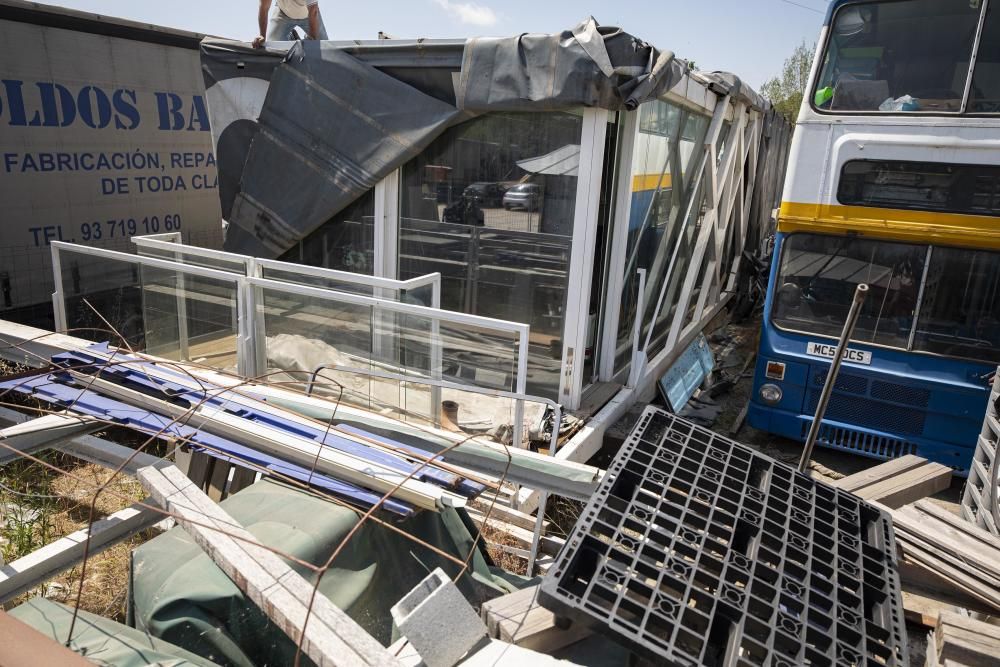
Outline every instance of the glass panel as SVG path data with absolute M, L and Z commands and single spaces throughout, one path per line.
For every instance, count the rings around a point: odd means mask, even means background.
M 676 148 L 679 144 L 683 110 L 660 100 L 643 104 L 639 110 L 639 131 L 628 172 L 631 176 L 631 198 L 628 229 L 627 256 L 617 335 L 616 373 L 630 364 L 636 313 L 638 305 L 638 269 L 647 269 L 647 283 L 654 281 L 648 273 L 656 256 L 665 254 L 666 250 L 661 248 L 667 241 L 667 232 L 677 214 L 673 192 L 674 182 L 672 168 L 675 163 L 679 172 L 680 155 Z M 682 177 L 678 175 L 677 184 L 683 188 Z M 652 289 L 647 289 L 644 295 L 647 300 Z
M 862 4 L 854 3 L 841 7 L 834 16 L 822 68 L 814 94 L 816 107 L 833 111 L 956 112 L 960 110 L 965 88 L 972 49 L 981 10 L 981 3 L 950 0 L 890 0 Z
M 932 252 L 914 342 L 914 349 L 950 356 L 965 357 L 992 364 L 1000 363 L 1000 321 L 996 318 L 1000 310 L 1000 254 L 994 252 L 935 247 Z
M 246 275 L 245 260 L 233 258 L 212 256 L 205 256 L 193 252 L 181 244 L 172 244 L 177 246 L 176 250 L 156 248 L 136 244 L 136 254 L 143 256 L 151 257 L 173 261 L 193 266 L 198 266 L 223 271 L 240 275 Z
M 653 311 L 658 294 L 654 295 L 644 319 L 644 326 L 649 319 L 656 317 L 647 355 L 651 357 L 663 350 L 671 326 L 673 322 L 680 295 L 680 289 L 684 282 L 690 269 L 691 256 L 706 208 L 706 200 L 703 184 L 700 179 L 693 199 L 694 205 L 689 208 L 689 212 L 682 226 L 678 230 L 675 254 L 676 258 L 674 266 L 670 272 L 668 285 L 659 311 Z M 696 296 L 692 296 L 691 301 L 696 301 Z
M 843 166 L 837 197 L 841 204 L 929 211 L 939 211 L 983 215 L 1000 216 L 1000 166 L 893 161 L 850 161 Z
M 402 169 L 399 252 L 399 277 L 405 279 L 437 271 L 443 275 L 442 308 L 528 323 L 532 334 L 528 393 L 554 397 L 558 390 L 568 272 L 573 229 L 582 122 L 582 113 L 553 112 L 547 113 L 490 113 L 450 129 Z
M 370 275 L 374 275 L 374 191 L 370 190 L 357 200 L 309 235 L 279 259 L 286 261 Z
M 853 340 L 903 348 L 907 347 L 928 246 L 843 237 L 838 238 L 808 234 L 796 234 L 786 238 L 783 245 L 781 263 L 776 283 L 772 320 L 777 327 L 836 337 L 840 336 L 857 284 L 867 283 L 870 289 L 857 323 Z
M 70 333 L 90 340 L 119 342 L 119 334 L 132 349 L 175 360 L 189 360 L 227 371 L 236 371 L 237 315 L 237 291 L 235 283 L 183 274 L 174 270 L 142 266 L 139 262 L 61 251 L 62 286 L 66 299 L 67 326 Z
M 262 290 L 265 343 L 269 371 L 284 371 L 270 380 L 304 384 L 315 370 L 323 366 L 337 366 L 360 370 L 364 373 L 324 371 L 322 377 L 342 382 L 346 400 L 354 404 L 367 406 L 377 403 L 428 417 L 431 413 L 429 399 L 420 392 L 425 385 L 417 386 L 413 395 L 401 389 L 397 381 L 371 378 L 372 372 L 415 376 L 415 382 L 433 375 L 435 361 L 439 354 L 441 379 L 455 383 L 505 391 L 515 390 L 518 355 L 517 335 L 472 325 L 435 321 L 425 316 L 395 313 L 365 305 L 355 305 L 325 298 L 305 296 L 271 288 Z M 432 341 L 438 341 L 439 349 L 432 348 Z
M 703 146 L 711 118 L 690 113 L 663 101 L 655 101 L 642 106 L 639 113 L 658 113 L 671 121 L 673 135 L 639 133 L 632 166 L 632 192 L 627 263 L 619 324 L 616 369 L 626 368 L 630 362 L 633 330 L 638 296 L 637 268 L 647 269 L 640 345 L 644 344 L 657 313 L 656 308 L 675 254 L 677 267 L 671 274 L 670 284 L 656 323 L 648 353 L 650 357 L 660 350 L 673 312 L 678 276 L 683 276 L 689 259 L 690 245 L 702 212 L 702 187 L 697 175 L 704 152 Z
M 993 113 L 1000 112 L 1000 8 L 994 3 L 987 10 L 980 41 L 967 110 L 974 113 Z

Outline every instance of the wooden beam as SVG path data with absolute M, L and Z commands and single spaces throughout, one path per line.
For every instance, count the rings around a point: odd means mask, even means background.
M 854 493 L 863 488 L 882 481 L 896 475 L 918 467 L 927 462 L 927 460 L 915 455 L 906 455 L 895 459 L 891 460 L 868 469 L 831 482 L 829 485 Z
M 499 520 L 492 514 L 487 522 L 485 514 L 475 510 L 467 508 L 469 516 L 475 525 L 482 531 L 488 524 L 488 527 L 503 533 L 514 541 L 515 545 L 530 550 L 534 541 L 533 529 L 527 530 L 516 525 Z M 562 538 L 542 535 L 539 544 L 539 550 L 543 553 L 556 556 L 566 542 Z
M 0 603 L 4 603 L 28 591 L 59 573 L 82 562 L 88 534 L 86 527 L 60 539 L 0 568 Z M 151 527 L 163 519 L 162 513 L 136 504 L 95 522 L 90 533 L 89 556 L 96 555 L 142 530 Z M 153 503 L 148 498 L 144 505 Z
M 30 626 L 0 610 L 0 667 L 36 667 L 40 665 L 58 665 L 62 667 L 93 667 L 93 663 Z
M 833 486 L 850 492 L 865 500 L 878 502 L 888 507 L 895 509 L 946 489 L 951 483 L 952 473 L 951 469 L 938 463 L 931 463 L 920 457 L 913 455 L 907 455 L 832 482 Z
M 181 525 L 225 574 L 283 631 L 295 642 L 302 640 L 303 651 L 320 667 L 331 665 L 400 665 L 393 656 L 351 618 L 322 594 L 316 595 L 307 623 L 307 611 L 314 587 L 274 553 L 258 545 L 258 540 L 202 492 L 174 466 L 162 468 L 146 468 L 139 471 L 139 481 L 159 504 L 177 516 Z
M 590 635 L 590 631 L 581 624 L 575 623 L 565 630 L 557 627 L 555 614 L 540 606 L 537 601 L 537 585 L 482 603 L 481 615 L 491 637 L 522 647 L 546 653 L 550 653 L 579 641 Z
M 209 479 L 207 491 L 208 496 L 215 502 L 221 502 L 226 496 L 226 492 L 229 479 L 229 474 L 230 470 L 233 466 L 227 461 L 215 459 L 213 464 L 212 472 Z
M 928 646 L 928 653 L 935 651 L 939 665 L 950 660 L 973 667 L 995 667 L 1000 656 L 1000 627 L 976 620 L 955 612 L 941 612 L 934 635 L 934 646 Z
M 229 489 L 229 495 L 236 493 L 255 483 L 257 472 L 252 469 L 237 465 L 234 468 L 233 477 Z
M 901 473 L 877 483 L 865 487 L 854 493 L 865 500 L 879 502 L 888 507 L 895 509 L 947 489 L 951 485 L 952 469 L 938 463 L 926 463 L 917 468 Z

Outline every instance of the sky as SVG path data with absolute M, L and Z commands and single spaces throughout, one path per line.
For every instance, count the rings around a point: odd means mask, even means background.
M 799 43 L 815 44 L 828 0 L 384 0 L 320 0 L 321 11 L 330 39 L 375 39 L 380 30 L 398 38 L 460 38 L 476 36 L 505 36 L 528 32 L 558 32 L 572 27 L 591 14 L 603 25 L 617 26 L 662 49 L 674 51 L 678 57 L 694 61 L 699 70 L 730 70 L 758 89 L 765 80 L 780 73 L 783 62 Z M 253 0 L 53 0 L 50 4 L 143 22 L 235 39 L 251 40 L 257 33 L 257 3 Z

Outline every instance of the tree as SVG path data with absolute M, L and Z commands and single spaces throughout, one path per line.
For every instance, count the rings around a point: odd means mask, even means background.
M 776 110 L 785 116 L 790 122 L 794 123 L 799 111 L 806 88 L 811 68 L 815 46 L 808 47 L 804 40 L 784 62 L 781 75 L 765 82 L 762 87 L 761 92 L 772 104 Z

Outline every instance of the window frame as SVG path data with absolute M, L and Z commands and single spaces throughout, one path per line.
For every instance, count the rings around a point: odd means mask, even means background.
M 999 117 L 1000 112 L 979 112 L 971 113 L 967 111 L 971 89 L 971 85 L 977 60 L 986 15 L 990 5 L 990 0 L 982 0 L 978 22 L 972 48 L 960 107 L 958 111 L 890 111 L 868 110 L 828 110 L 819 108 L 815 103 L 815 97 L 820 81 L 826 56 L 833 37 L 833 27 L 839 14 L 846 9 L 853 6 L 892 2 L 908 2 L 913 0 L 850 0 L 833 4 L 825 24 L 822 43 L 815 56 L 813 80 L 806 95 L 810 109 L 819 115 L 826 116 L 926 117 Z M 992 0 L 999 4 L 1000 0 Z
M 922 315 L 923 301 L 928 275 L 928 271 L 936 250 L 952 249 L 973 252 L 988 252 L 1000 257 L 1000 250 L 941 245 L 929 243 L 919 243 L 861 236 L 857 238 L 878 243 L 891 243 L 922 247 L 927 249 L 924 262 L 913 319 L 906 347 L 895 346 L 850 338 L 850 343 L 907 354 L 913 354 L 943 359 L 977 363 L 991 367 L 997 365 L 992 362 L 970 357 L 943 354 L 935 352 L 914 349 L 916 332 Z M 768 311 L 765 326 L 773 327 L 778 332 L 836 340 L 838 336 L 782 326 L 775 321 L 775 311 L 777 304 L 774 298 L 789 240 L 797 236 L 812 236 L 824 238 L 842 238 L 837 235 L 825 234 L 814 232 L 795 232 L 785 235 L 781 243 L 781 252 L 777 259 L 778 263 L 774 283 L 770 288 L 771 307 Z
M 881 204 L 871 203 L 864 203 L 857 201 L 845 201 L 842 195 L 842 188 L 844 183 L 845 169 L 850 165 L 859 163 L 876 164 L 901 164 L 918 166 L 923 165 L 937 165 L 954 168 L 958 170 L 989 169 L 998 169 L 997 165 L 960 163 L 936 162 L 916 160 L 884 159 L 872 158 L 860 158 L 846 160 L 840 167 L 835 195 L 838 203 L 845 206 L 853 206 L 878 209 L 892 209 L 906 211 L 988 217 L 1000 217 L 1000 208 L 994 213 L 983 212 L 972 210 L 960 210 L 954 207 L 940 208 L 934 208 L 902 205 L 896 202 L 885 202 Z

